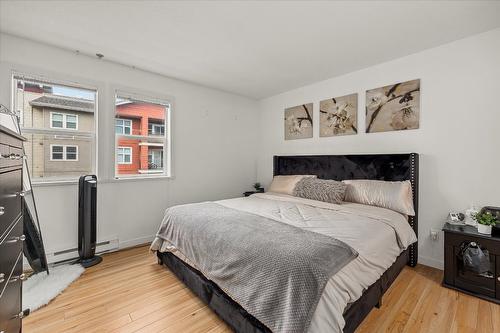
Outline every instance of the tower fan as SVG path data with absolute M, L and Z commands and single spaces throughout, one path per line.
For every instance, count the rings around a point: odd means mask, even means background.
M 97 211 L 97 177 L 94 175 L 86 175 L 79 178 L 79 205 L 78 228 L 78 248 L 81 265 L 86 268 L 96 265 L 102 261 L 101 257 L 95 255 L 96 247 L 96 241 L 97 223 L 96 219 Z

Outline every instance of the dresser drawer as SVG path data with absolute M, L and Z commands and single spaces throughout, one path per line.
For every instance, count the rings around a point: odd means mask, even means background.
M 2 168 L 11 167 L 22 166 L 23 160 L 23 152 L 22 148 L 15 147 L 0 143 L 0 169 Z
M 22 241 L 23 224 L 22 215 L 10 230 L 6 236 L 4 241 L 0 245 L 1 260 L 0 261 L 0 298 L 3 293 L 8 281 L 10 274 L 18 275 L 23 272 L 12 272 L 17 261 L 18 256 L 23 250 L 23 239 Z
M 11 160 L 7 157 L 10 155 L 10 146 L 6 145 L 7 144 L 0 143 L 0 168 L 6 167 L 10 161 Z
M 22 281 L 19 279 L 8 283 L 0 299 L 0 332 L 3 331 L 6 333 L 19 333 L 21 326 L 21 320 L 18 316 L 21 311 L 21 303 Z M 22 271 L 22 255 L 19 255 L 14 271 L 17 276 Z
M 0 242 L 5 238 L 7 229 L 21 213 L 21 197 L 17 193 L 22 191 L 22 185 L 21 181 L 22 173 L 22 169 L 19 169 L 1 173 L 0 174 Z
M 25 139 L 14 132 L 7 130 L 7 131 L 0 128 L 0 143 L 14 147 L 21 148 L 23 147 L 23 141 L 25 141 Z

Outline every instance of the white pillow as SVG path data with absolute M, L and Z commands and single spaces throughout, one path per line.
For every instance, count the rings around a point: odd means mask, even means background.
M 412 190 L 410 181 L 389 181 L 367 180 L 344 180 L 343 182 L 348 185 L 345 194 L 345 201 L 358 203 L 386 208 L 408 215 L 413 216 L 415 215 L 413 200 Z
M 269 187 L 268 192 L 282 193 L 283 194 L 293 195 L 296 184 L 302 179 L 308 177 L 316 178 L 316 175 L 277 175 L 279 176 L 274 176 L 272 182 Z

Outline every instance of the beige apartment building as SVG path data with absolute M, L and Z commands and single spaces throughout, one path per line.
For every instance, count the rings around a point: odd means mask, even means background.
M 28 140 L 25 144 L 25 149 L 28 156 L 28 162 L 34 179 L 53 178 L 68 179 L 93 172 L 94 126 L 95 106 L 93 101 L 83 99 L 52 94 L 51 87 L 25 86 L 18 88 L 17 99 L 17 109 L 21 114 L 21 125 L 23 129 L 23 134 Z

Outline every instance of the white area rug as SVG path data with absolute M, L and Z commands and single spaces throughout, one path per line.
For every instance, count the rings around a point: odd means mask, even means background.
M 33 275 L 26 280 L 23 284 L 23 307 L 28 308 L 33 311 L 47 304 L 64 290 L 83 273 L 85 269 L 80 264 L 75 264 L 73 265 L 63 265 L 50 268 L 50 274 L 48 275 L 44 272 Z

